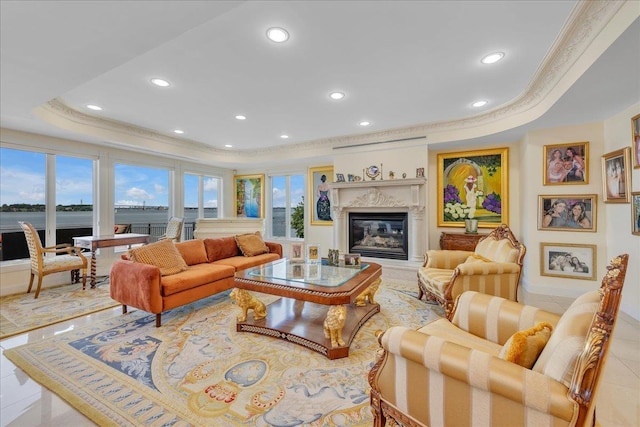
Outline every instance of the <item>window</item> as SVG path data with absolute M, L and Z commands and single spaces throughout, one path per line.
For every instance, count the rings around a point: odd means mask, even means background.
M 273 237 L 296 238 L 296 230 L 292 227 L 291 218 L 293 210 L 298 204 L 303 202 L 305 177 L 302 175 L 279 175 L 271 177 L 271 191 L 272 199 L 271 222 L 271 234 Z
M 115 201 L 114 206 L 115 224 L 131 225 L 131 232 L 149 234 L 154 237 L 158 237 L 164 234 L 168 220 L 169 194 L 169 171 L 165 169 L 119 164 L 114 164 L 115 182 Z
M 184 174 L 184 201 L 185 223 L 194 222 L 198 218 L 218 218 L 218 196 L 220 180 L 215 177 L 200 175 Z
M 2 234 L 0 256 L 1 261 L 29 258 L 28 250 L 24 235 L 17 221 L 25 221 L 30 223 L 38 230 L 43 246 L 65 243 L 72 243 L 74 236 L 92 234 L 93 214 L 93 161 L 89 159 L 4 148 L 0 148 L 0 202 L 1 206 L 0 219 L 0 230 Z M 48 241 L 44 238 L 46 229 L 55 229 Z M 51 194 L 47 195 L 47 188 Z

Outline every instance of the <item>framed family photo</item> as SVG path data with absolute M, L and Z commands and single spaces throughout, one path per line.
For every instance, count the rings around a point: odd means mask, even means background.
M 508 147 L 494 149 L 438 154 L 437 187 L 437 197 L 438 227 L 464 227 L 466 219 L 478 219 L 478 227 L 493 228 L 500 224 L 509 222 L 508 209 Z
M 588 280 L 596 280 L 596 245 L 573 244 L 557 243 L 549 243 L 541 242 L 540 271 L 540 276 L 549 276 Z
M 308 244 L 307 247 L 307 252 L 306 263 L 311 264 L 317 264 L 321 263 L 320 246 L 317 244 Z
M 234 196 L 235 216 L 247 218 L 264 218 L 264 188 L 265 182 L 263 173 L 258 175 L 236 175 L 234 178 Z
M 602 155 L 603 196 L 604 203 L 630 203 L 630 186 L 631 182 L 630 161 L 630 149 L 627 147 Z
M 309 208 L 310 225 L 323 225 L 332 226 L 330 191 L 329 187 L 330 179 L 334 174 L 334 170 L 332 166 L 326 166 L 322 167 L 317 167 L 309 168 L 308 176 L 309 188 L 309 194 L 312 196 Z
M 631 122 L 632 126 L 632 144 L 633 158 L 632 160 L 633 168 L 640 168 L 640 113 L 632 118 Z
M 569 231 L 588 231 L 595 232 L 597 221 L 597 194 L 586 194 L 584 195 L 540 195 L 538 202 L 538 230 Z
M 632 234 L 635 235 L 640 236 L 640 192 L 632 192 L 631 195 L 632 220 Z
M 588 154 L 589 142 L 575 142 L 571 143 L 550 145 L 544 145 L 543 167 L 544 171 L 544 185 L 557 185 L 588 184 Z
M 291 243 L 290 260 L 291 263 L 303 263 L 305 259 L 304 248 L 304 243 L 295 242 Z

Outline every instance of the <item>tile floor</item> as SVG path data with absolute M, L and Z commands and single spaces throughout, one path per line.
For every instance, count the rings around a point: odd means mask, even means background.
M 597 404 L 598 423 L 603 427 L 625 427 L 640 426 L 640 322 L 623 313 L 619 317 L 613 336 L 608 362 L 601 383 Z M 94 424 L 60 398 L 37 383 L 6 359 L 3 354 L 0 358 L 0 426 L 28 427 L 33 426 L 93 426 Z M 40 340 L 108 318 L 120 315 L 122 310 L 118 307 L 13 337 L 0 341 L 1 350 Z M 571 299 L 537 295 L 523 295 L 521 301 L 558 313 L 562 312 L 571 304 Z

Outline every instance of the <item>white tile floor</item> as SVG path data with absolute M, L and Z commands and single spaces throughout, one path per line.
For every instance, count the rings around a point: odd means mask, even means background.
M 603 427 L 625 427 L 640 426 L 640 323 L 623 313 L 619 317 L 612 341 L 608 362 L 601 383 L 597 403 L 598 422 Z M 94 424 L 60 398 L 37 383 L 6 359 L 3 353 L 0 358 L 0 426 L 28 427 L 33 426 L 93 426 Z M 121 315 L 121 309 L 118 307 L 13 337 L 0 341 L 1 350 L 40 340 L 104 319 Z M 571 304 L 571 299 L 537 295 L 524 295 L 521 301 L 558 313 L 563 311 Z

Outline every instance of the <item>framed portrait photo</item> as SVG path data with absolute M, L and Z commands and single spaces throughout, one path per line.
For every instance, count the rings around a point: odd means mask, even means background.
M 596 280 L 596 245 L 573 244 L 557 243 L 550 243 L 540 242 L 541 253 L 540 260 L 541 260 L 540 271 L 540 276 L 549 276 L 588 280 Z
M 588 160 L 589 142 L 572 142 L 574 143 L 557 144 L 544 146 L 543 164 L 544 176 L 544 185 L 558 185 L 587 184 L 589 176 Z
M 632 128 L 632 146 L 633 158 L 632 160 L 633 168 L 640 168 L 640 113 L 632 118 L 631 122 Z
M 325 166 L 323 167 L 317 167 L 309 168 L 308 177 L 309 188 L 310 200 L 313 202 L 309 204 L 309 216 L 311 225 L 324 225 L 331 226 L 333 225 L 331 209 L 331 198 L 329 186 L 331 176 L 333 178 L 334 170 L 332 166 Z
M 317 244 L 308 244 L 307 247 L 307 253 L 306 262 L 309 264 L 317 264 L 321 263 L 320 246 Z
M 630 197 L 631 174 L 630 169 L 630 149 L 627 147 L 602 155 L 603 196 L 604 203 L 630 203 Z
M 478 219 L 478 227 L 493 228 L 500 224 L 509 222 L 508 210 L 508 147 L 494 149 L 438 154 L 437 187 L 437 199 L 438 227 L 465 227 L 465 219 Z
M 264 218 L 264 188 L 265 182 L 263 173 L 258 175 L 236 175 L 234 178 L 234 196 L 235 216 L 246 218 Z
M 295 243 L 291 243 L 290 255 L 289 259 L 291 263 L 304 263 L 304 245 L 303 243 L 293 242 Z
M 567 231 L 586 231 L 595 232 L 597 221 L 596 215 L 597 205 L 597 195 L 593 194 L 575 195 L 540 195 L 538 203 L 538 230 L 544 230 Z
M 632 234 L 635 235 L 640 236 L 640 192 L 632 192 L 631 195 L 632 220 Z

